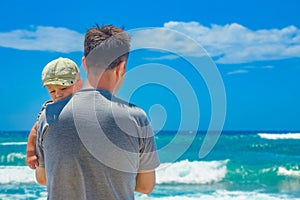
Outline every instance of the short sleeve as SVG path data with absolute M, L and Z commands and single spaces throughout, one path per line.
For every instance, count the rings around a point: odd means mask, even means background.
M 142 139 L 143 142 L 142 143 L 140 151 L 140 156 L 139 169 L 137 170 L 142 171 L 153 170 L 158 167 L 160 163 L 158 155 L 156 146 L 155 141 L 154 135 L 152 129 L 150 125 L 147 125 L 147 126 L 143 128 L 144 132 L 144 136 Z

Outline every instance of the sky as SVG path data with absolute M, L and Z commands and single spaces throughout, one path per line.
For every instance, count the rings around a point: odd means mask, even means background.
M 41 73 L 44 66 L 53 59 L 60 57 L 67 57 L 73 59 L 81 69 L 84 81 L 86 76 L 81 65 L 84 35 L 87 29 L 95 25 L 113 24 L 124 28 L 132 38 L 132 48 L 127 66 L 127 74 L 123 87 L 116 95 L 137 105 L 145 110 L 155 130 L 205 130 L 209 129 L 275 131 L 300 131 L 300 97 L 300 18 L 299 14 L 300 2 L 296 0 L 253 0 L 167 1 L 105 1 L 71 2 L 54 0 L 49 2 L 12 0 L 1 2 L 0 31 L 1 79 L 0 130 L 30 130 L 43 103 L 49 99 L 46 89 L 42 88 Z

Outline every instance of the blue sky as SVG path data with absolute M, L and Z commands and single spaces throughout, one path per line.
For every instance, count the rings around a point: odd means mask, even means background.
M 128 68 L 129 72 L 123 87 L 117 96 L 129 100 L 143 108 L 148 114 L 155 129 L 179 129 L 192 130 L 196 129 L 206 130 L 214 119 L 226 130 L 254 130 L 295 131 L 300 130 L 299 116 L 300 112 L 300 86 L 299 82 L 300 68 L 300 20 L 299 12 L 300 3 L 296 0 L 281 1 L 277 0 L 217 1 L 160 1 L 156 0 L 147 2 L 137 1 L 93 1 L 72 3 L 54 0 L 50 2 L 10 0 L 1 3 L 0 22 L 1 85 L 0 130 L 26 130 L 30 129 L 43 102 L 49 98 L 46 90 L 41 87 L 41 71 L 48 62 L 58 57 L 70 57 L 80 66 L 83 53 L 83 39 L 85 31 L 96 23 L 124 26 L 125 30 L 136 35 L 133 38 L 135 51 L 131 52 Z M 200 59 L 199 46 L 203 48 L 211 58 L 210 71 L 214 76 L 209 78 L 195 69 L 189 60 Z M 222 97 L 217 97 L 223 90 L 226 97 L 226 106 L 223 105 Z M 223 110 L 226 115 L 223 122 Z M 153 49 L 145 47 L 157 47 Z

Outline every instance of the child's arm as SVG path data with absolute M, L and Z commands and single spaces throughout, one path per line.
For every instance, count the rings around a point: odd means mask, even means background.
M 35 168 L 39 165 L 38 160 L 36 154 L 36 146 L 37 128 L 37 123 L 38 125 L 37 121 L 33 126 L 28 137 L 26 152 L 26 164 L 32 169 L 37 169 Z

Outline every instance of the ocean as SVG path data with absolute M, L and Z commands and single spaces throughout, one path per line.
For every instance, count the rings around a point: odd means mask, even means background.
M 137 200 L 143 200 L 200 200 L 208 200 L 215 199 L 230 200 L 234 199 L 239 200 L 255 200 L 300 199 L 300 133 L 290 132 L 230 131 L 223 131 L 211 152 L 203 158 L 199 158 L 199 152 L 205 136 L 206 132 L 178 131 L 159 131 L 155 137 L 160 158 L 161 165 L 157 171 L 157 184 L 153 192 L 149 195 L 135 194 Z M 31 199 L 46 199 L 47 193 L 45 187 L 37 184 L 34 178 L 34 171 L 25 165 L 25 156 L 26 142 L 29 131 L 10 132 L 6 131 L 0 131 L 0 199 L 4 200 Z M 186 149 L 180 147 L 187 147 Z

